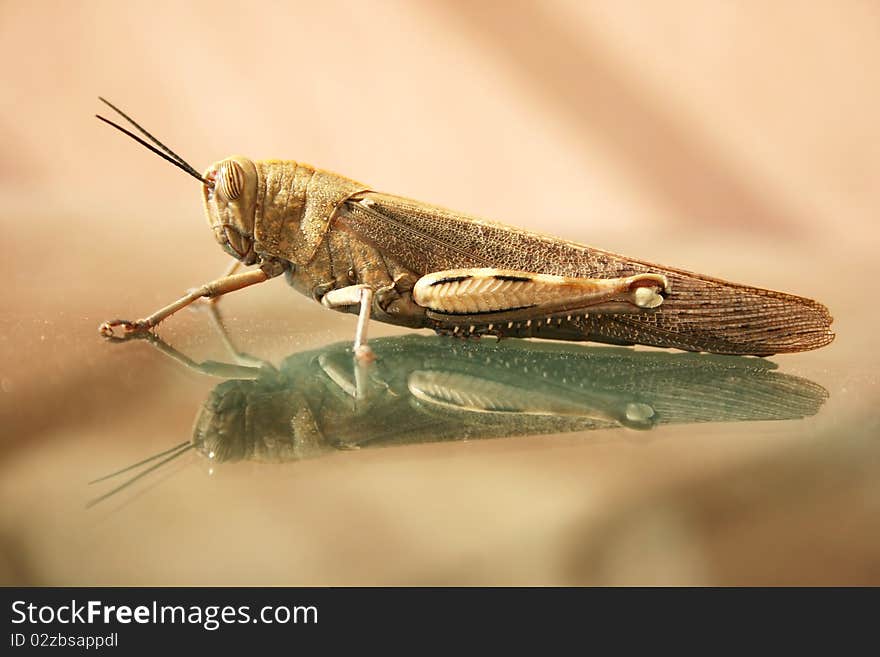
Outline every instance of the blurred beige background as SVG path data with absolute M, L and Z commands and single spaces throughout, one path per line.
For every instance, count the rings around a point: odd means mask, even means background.
M 18 583 L 599 583 L 880 582 L 879 537 L 869 520 L 880 506 L 873 434 L 877 388 L 876 311 L 870 286 L 879 243 L 880 4 L 868 1 L 824 2 L 451 2 L 82 2 L 3 0 L 0 4 L 0 219 L 3 228 L 2 401 L 0 574 Z M 110 352 L 92 332 L 101 319 L 140 316 L 222 271 L 227 261 L 204 225 L 197 182 L 94 119 L 100 94 L 116 103 L 200 170 L 228 154 L 301 159 L 388 191 L 671 265 L 819 298 L 836 316 L 837 342 L 823 351 L 780 360 L 784 371 L 813 378 L 832 392 L 823 416 L 807 428 L 754 430 L 747 439 L 713 442 L 694 435 L 628 456 L 590 451 L 590 493 L 579 488 L 587 468 L 567 441 L 552 455 L 539 444 L 480 447 L 463 468 L 498 484 L 522 477 L 523 497 L 487 496 L 480 515 L 454 520 L 473 501 L 436 509 L 431 528 L 447 527 L 447 542 L 429 542 L 417 514 L 390 507 L 388 491 L 369 487 L 409 470 L 393 457 L 374 478 L 355 469 L 324 473 L 328 489 L 341 477 L 367 477 L 348 491 L 374 501 L 395 554 L 339 549 L 336 530 L 302 521 L 314 537 L 296 572 L 251 565 L 222 579 L 190 563 L 175 570 L 148 560 L 113 558 L 75 531 L 84 480 L 181 439 L 178 434 L 207 388 L 194 389 L 158 422 L 148 403 L 183 376 L 139 353 L 131 361 Z M 232 320 L 290 322 L 290 341 L 265 348 L 274 356 L 347 337 L 351 323 L 338 324 L 279 284 L 227 301 Z M 794 453 L 801 468 L 791 482 L 832 481 L 833 495 L 820 496 L 815 518 L 785 512 L 807 484 L 780 493 L 767 513 L 763 494 L 740 496 L 736 514 L 722 502 L 724 476 L 774 481 Z M 170 507 L 171 497 L 154 497 L 130 520 L 113 519 L 116 537 L 138 524 L 182 540 L 196 511 Z M 572 547 L 619 512 L 671 519 L 671 525 L 627 524 L 613 535 L 626 545 Z M 448 539 L 482 526 L 494 503 L 527 510 L 481 542 Z M 785 547 L 834 535 L 823 556 L 786 561 Z M 710 499 L 696 515 L 698 530 L 681 539 L 681 500 Z M 674 542 L 656 560 L 632 558 L 626 547 L 657 539 Z M 94 559 L 78 570 L 52 546 L 69 540 Z M 254 520 L 243 507 L 223 532 L 246 535 Z M 527 529 L 550 509 L 560 514 L 547 534 Z M 847 540 L 826 530 L 852 513 Z M 720 517 L 733 518 L 740 529 L 719 540 Z M 345 492 L 336 495 L 340 517 L 353 512 Z M 279 550 L 295 550 L 286 533 L 269 541 Z M 490 559 L 479 546 L 516 545 Z M 765 544 L 777 545 L 777 561 L 762 562 Z M 173 336 L 197 320 L 183 319 L 165 335 Z M 244 334 L 259 335 L 259 325 L 241 324 Z M 822 442 L 847 434 L 857 442 Z M 712 513 L 714 499 L 728 515 Z

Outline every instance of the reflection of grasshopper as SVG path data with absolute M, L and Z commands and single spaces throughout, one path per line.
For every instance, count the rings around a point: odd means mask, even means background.
M 116 326 L 129 333 L 148 330 L 201 297 L 215 298 L 284 274 L 293 287 L 330 308 L 359 314 L 354 351 L 364 361 L 372 356 L 365 340 L 368 319 L 457 335 L 488 335 L 647 345 L 726 354 L 770 355 L 819 348 L 833 340 L 829 310 L 815 301 L 779 292 L 733 283 L 474 218 L 417 201 L 378 192 L 345 177 L 294 161 L 253 160 L 235 155 L 218 162 L 201 174 L 120 112 L 152 144 L 103 118 L 201 182 L 205 212 L 216 240 L 235 261 L 226 276 L 204 285 L 142 319 L 105 321 L 99 331 L 112 338 Z M 234 275 L 239 264 L 256 268 Z M 536 184 L 540 184 L 540 167 L 536 168 Z
M 201 408 L 191 440 L 137 465 L 165 456 L 153 469 L 194 447 L 215 462 L 245 460 L 281 462 L 316 456 L 339 449 L 570 432 L 619 427 L 648 430 L 657 424 L 796 419 L 815 414 L 828 395 L 823 388 L 807 380 L 773 371 L 776 365 L 765 361 L 693 354 L 645 353 L 616 348 L 584 348 L 559 344 L 456 342 L 418 336 L 376 339 L 373 344 L 378 360 L 366 366 L 351 358 L 352 350 L 347 342 L 289 357 L 277 368 L 193 362 L 152 335 L 149 340 L 164 353 L 204 373 L 231 379 L 219 384 Z

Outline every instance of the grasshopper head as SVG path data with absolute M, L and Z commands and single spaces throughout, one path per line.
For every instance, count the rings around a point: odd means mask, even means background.
M 218 463 L 245 460 L 268 462 L 287 462 L 313 457 L 332 450 L 318 431 L 299 381 L 278 380 L 268 377 L 264 379 L 224 381 L 214 389 L 200 411 L 193 428 L 192 445 L 206 457 Z
M 188 163 L 148 132 L 121 110 L 104 98 L 99 99 L 126 120 L 141 136 L 102 116 L 95 115 L 101 120 L 130 137 L 160 157 L 201 182 L 203 186 L 203 196 L 207 217 L 217 240 L 229 254 L 248 265 L 257 262 L 257 256 L 254 251 L 254 232 L 257 190 L 257 172 L 253 161 L 241 156 L 232 156 L 214 164 L 201 175 Z
M 254 164 L 250 159 L 240 156 L 233 156 L 215 163 L 205 171 L 204 177 L 208 184 L 204 184 L 202 190 L 206 214 L 216 240 L 232 256 L 246 264 L 253 264 L 257 259 L 254 249 L 254 228 L 257 192 L 257 172 Z

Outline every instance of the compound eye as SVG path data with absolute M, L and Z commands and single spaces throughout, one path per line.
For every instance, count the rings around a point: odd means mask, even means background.
M 238 198 L 242 193 L 244 186 L 244 172 L 239 164 L 231 160 L 222 164 L 218 173 L 217 180 L 217 186 L 219 193 L 228 200 L 232 201 Z

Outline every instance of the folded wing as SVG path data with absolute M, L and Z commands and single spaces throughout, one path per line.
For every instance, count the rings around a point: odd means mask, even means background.
M 834 335 L 830 328 L 832 317 L 826 308 L 817 301 L 780 292 L 743 285 L 627 257 L 564 240 L 466 216 L 459 213 L 396 196 L 368 192 L 347 200 L 335 217 L 336 225 L 359 236 L 421 275 L 442 270 L 481 267 L 492 267 L 560 276 L 591 278 L 619 278 L 641 273 L 659 273 L 669 278 L 671 291 L 661 306 L 653 311 L 584 315 L 543 328 L 538 337 L 595 341 L 616 344 L 638 344 L 726 354 L 768 355 L 819 348 L 833 341 Z

